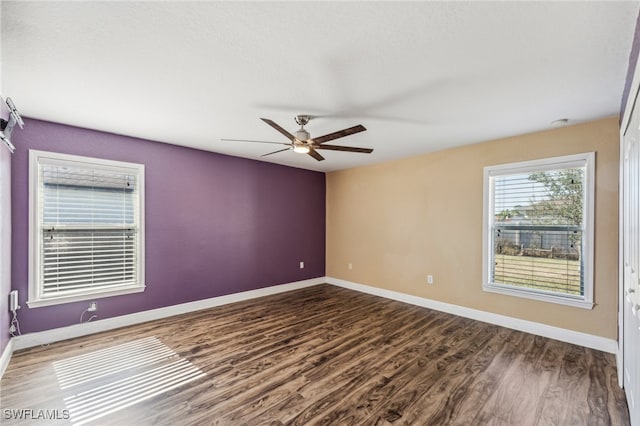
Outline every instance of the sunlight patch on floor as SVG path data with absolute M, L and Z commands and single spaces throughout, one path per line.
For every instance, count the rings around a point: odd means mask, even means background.
M 70 413 L 72 424 L 77 425 L 84 424 L 138 403 L 205 376 L 202 371 L 154 337 L 148 337 L 53 363 L 60 387 L 65 393 L 64 401 Z

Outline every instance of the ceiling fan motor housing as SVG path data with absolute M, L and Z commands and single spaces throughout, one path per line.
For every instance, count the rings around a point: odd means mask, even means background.
M 310 133 L 304 129 L 302 128 L 300 129 L 294 133 L 295 138 L 299 141 L 303 142 L 307 142 L 310 138 Z

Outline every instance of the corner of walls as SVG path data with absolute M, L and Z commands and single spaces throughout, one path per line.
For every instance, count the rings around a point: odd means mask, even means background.
M 8 294 L 11 290 L 11 264 L 12 260 L 11 251 L 11 229 L 12 225 L 11 220 L 11 162 L 12 158 L 11 154 L 4 146 L 0 144 L 0 354 L 4 354 L 10 343 L 9 329 L 10 323 L 10 319 L 8 307 Z M 0 362 L 0 369 L 3 367 Z

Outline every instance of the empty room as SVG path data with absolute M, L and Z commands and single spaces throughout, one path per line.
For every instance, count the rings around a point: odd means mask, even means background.
M 640 2 L 198 1 L 0 1 L 0 425 L 640 425 L 640 66 Z

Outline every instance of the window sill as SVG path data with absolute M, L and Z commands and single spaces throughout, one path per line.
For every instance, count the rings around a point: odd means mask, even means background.
M 591 301 L 571 298 L 549 294 L 529 291 L 516 288 L 489 284 L 483 284 L 483 291 L 518 297 L 559 304 L 586 309 L 592 309 L 595 304 Z
M 42 299 L 37 299 L 29 300 L 26 302 L 29 308 L 35 308 L 69 303 L 87 300 L 130 294 L 144 292 L 146 288 L 145 284 L 140 286 L 116 288 L 108 291 L 100 291 L 92 293 L 87 292 L 76 295 L 71 295 L 60 297 L 53 297 Z

